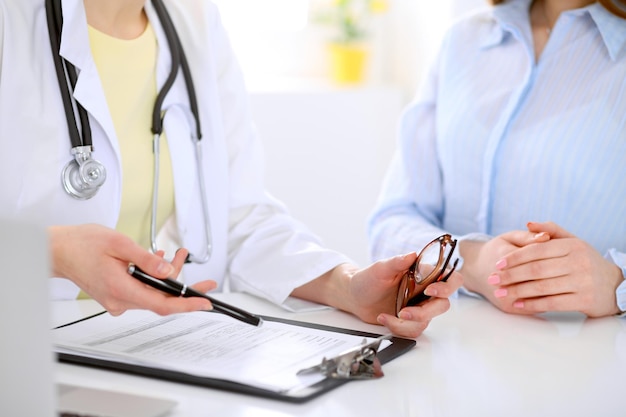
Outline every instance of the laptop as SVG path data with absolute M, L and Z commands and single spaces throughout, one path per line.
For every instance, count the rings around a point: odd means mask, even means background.
M 0 219 L 0 262 L 3 272 L 2 277 L 3 283 L 0 294 L 0 416 L 31 417 L 87 416 L 92 417 L 154 417 L 167 416 L 177 403 L 172 400 L 102 389 L 56 383 L 54 373 L 55 356 L 52 347 L 50 315 L 51 308 L 48 289 L 49 268 L 47 234 L 43 228 L 18 222 Z

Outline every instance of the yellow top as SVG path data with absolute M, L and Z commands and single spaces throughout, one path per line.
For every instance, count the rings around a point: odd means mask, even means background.
M 154 159 L 152 147 L 153 136 L 151 126 L 154 103 L 157 95 L 156 80 L 157 41 L 152 27 L 148 24 L 143 34 L 134 40 L 123 40 L 109 36 L 89 26 L 90 47 L 98 70 L 120 146 L 122 165 L 122 193 L 120 214 L 116 229 L 146 248 L 150 248 L 150 223 L 151 219 Z M 157 215 L 157 231 L 161 228 L 165 221 L 174 212 L 174 190 L 172 169 L 170 155 L 166 140 L 161 140 L 159 187 L 159 197 Z

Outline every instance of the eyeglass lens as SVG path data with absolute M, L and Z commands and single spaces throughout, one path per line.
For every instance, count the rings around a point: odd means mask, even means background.
M 456 267 L 458 259 L 450 266 L 450 260 L 456 246 L 456 240 L 452 239 L 450 235 L 446 234 L 441 236 L 434 240 L 424 247 L 412 265 L 402 278 L 398 291 L 396 302 L 396 315 L 400 310 L 408 305 L 416 305 L 430 298 L 423 293 L 424 289 L 433 282 L 447 279 L 452 273 Z

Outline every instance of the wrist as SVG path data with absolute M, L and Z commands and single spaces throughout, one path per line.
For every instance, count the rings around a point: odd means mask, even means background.
M 352 278 L 359 269 L 355 266 L 350 264 L 341 264 L 330 271 L 327 300 L 326 304 L 341 310 L 350 312 L 354 311 L 356 300 L 352 300 L 352 294 L 350 290 Z
M 469 290 L 474 292 L 478 291 L 476 280 L 477 275 L 478 276 L 476 261 L 478 258 L 478 254 L 486 242 L 483 240 L 475 240 L 468 239 L 459 241 L 458 246 L 458 251 L 459 263 L 456 269 L 463 275 L 464 283 L 464 287 Z
M 350 300 L 350 281 L 358 268 L 349 264 L 340 264 L 313 280 L 293 290 L 291 294 L 293 296 L 329 306 L 346 311 L 351 311 L 352 303 Z
M 626 316 L 626 267 L 618 267 L 619 271 L 620 271 L 622 280 L 619 283 L 615 291 L 617 308 L 619 310 L 617 314 L 621 316 Z
M 478 253 L 484 243 L 489 241 L 492 237 L 489 235 L 481 233 L 471 233 L 457 237 L 456 238 L 458 242 L 458 250 L 456 254 L 459 259 L 457 266 L 457 270 L 460 271 L 464 266 L 466 262 L 466 258 L 469 262 L 473 262 L 478 257 Z
M 64 275 L 62 271 L 60 259 L 63 252 L 62 247 L 64 228 L 63 226 L 51 226 L 47 228 L 48 238 L 50 261 L 51 275 L 54 277 L 63 277 Z

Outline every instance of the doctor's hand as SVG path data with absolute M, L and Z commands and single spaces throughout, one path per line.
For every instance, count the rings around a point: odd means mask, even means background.
M 460 287 L 463 281 L 461 274 L 454 272 L 446 282 L 435 282 L 426 287 L 424 293 L 432 298 L 418 305 L 404 307 L 396 317 L 395 312 L 396 302 L 400 280 L 416 259 L 416 254 L 412 253 L 404 256 L 399 256 L 380 261 L 356 272 L 350 280 L 350 292 L 353 296 L 352 312 L 366 322 L 384 325 L 394 334 L 402 337 L 415 338 L 422 334 L 433 318 L 446 312 L 450 307 L 449 297 L 453 295 Z
M 52 269 L 52 276 L 68 278 L 99 303 L 112 315 L 119 315 L 130 309 L 147 309 L 161 315 L 174 313 L 208 309 L 212 308 L 209 301 L 201 298 L 182 298 L 170 296 L 147 286 L 127 273 L 129 263 L 135 264 L 145 272 L 157 278 L 175 278 L 180 271 L 187 255 L 187 250 L 179 250 L 171 264 L 160 256 L 149 252 L 124 235 L 111 229 L 93 224 L 72 226 L 53 226 L 48 229 L 50 242 Z M 215 281 L 203 281 L 193 285 L 195 289 L 202 292 L 210 291 L 216 287 Z
M 455 273 L 445 282 L 436 282 L 427 287 L 426 294 L 433 297 L 421 305 L 403 308 L 397 318 L 395 314 L 396 298 L 400 280 L 418 256 L 414 253 L 403 256 L 398 256 L 377 262 L 363 269 L 348 264 L 340 265 L 322 276 L 294 290 L 292 295 L 328 305 L 353 314 L 367 323 L 384 325 L 394 334 L 401 337 L 416 338 L 423 332 L 433 318 L 447 311 L 450 306 L 448 298 L 462 285 L 461 274 Z
M 550 240 L 545 242 L 520 248 L 501 258 L 497 264 L 494 274 L 498 282 L 493 285 L 495 291 L 499 291 L 500 298 L 512 303 L 517 313 L 530 314 L 549 311 L 579 311 L 590 317 L 598 317 L 618 314 L 615 290 L 624 279 L 621 270 L 618 266 L 606 259 L 589 244 L 553 223 L 531 223 L 526 226 L 531 233 L 546 233 L 550 235 Z

